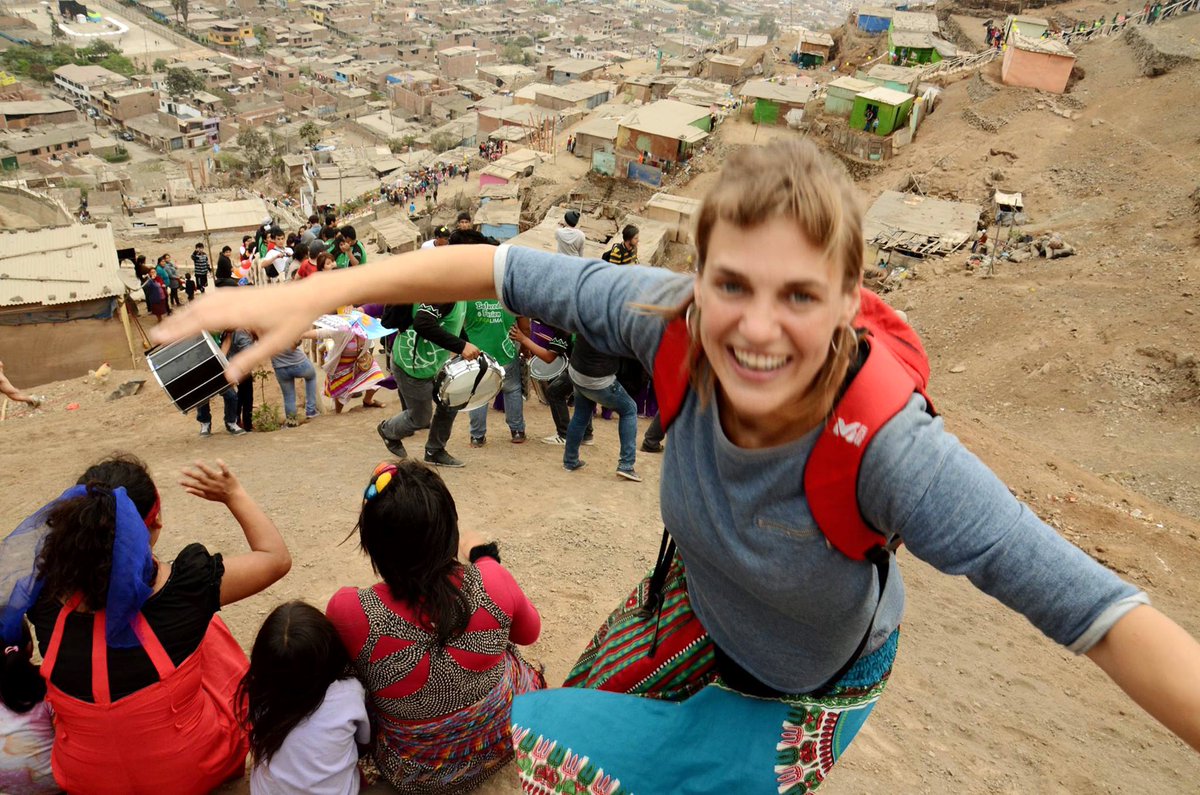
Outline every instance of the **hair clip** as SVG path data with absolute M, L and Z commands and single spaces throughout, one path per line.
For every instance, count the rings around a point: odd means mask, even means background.
M 384 490 L 391 481 L 397 470 L 394 464 L 387 462 L 381 462 L 373 472 L 371 481 L 364 491 L 363 505 L 364 505 Z

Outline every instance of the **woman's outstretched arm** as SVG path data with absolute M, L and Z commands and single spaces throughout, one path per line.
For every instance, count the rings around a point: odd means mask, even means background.
M 1195 749 L 1200 752 L 1200 644 L 1176 623 L 1152 607 L 1143 605 L 1135 608 L 1117 621 L 1103 638 L 1085 654 L 1095 663 L 1143 709 Z
M 497 249 L 491 245 L 439 247 L 383 259 L 368 266 L 315 274 L 304 280 L 263 288 L 229 288 L 215 291 L 155 327 L 150 333 L 155 343 L 168 343 L 209 329 L 244 328 L 257 332 L 259 341 L 231 359 L 226 377 L 235 384 L 258 365 L 291 346 L 308 330 L 316 317 L 346 304 L 440 302 L 496 297 L 493 262 Z

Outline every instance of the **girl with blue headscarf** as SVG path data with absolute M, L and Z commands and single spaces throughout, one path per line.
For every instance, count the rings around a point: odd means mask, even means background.
M 20 636 L 27 619 L 33 626 L 43 660 L 41 671 L 55 715 L 56 736 L 51 761 L 57 783 L 72 794 L 202 793 L 243 774 L 248 742 L 238 723 L 234 693 L 247 665 L 246 656 L 216 613 L 224 605 L 256 593 L 282 577 L 290 567 L 290 557 L 279 531 L 222 461 L 215 468 L 199 463 L 183 473 L 182 485 L 190 494 L 225 504 L 243 529 L 251 552 L 225 558 L 197 543 L 186 545 L 172 562 L 159 561 L 153 551 L 163 528 L 161 499 L 144 463 L 130 456 L 115 456 L 90 467 L 69 490 L 21 524 L 0 546 L 0 628 L 6 643 Z

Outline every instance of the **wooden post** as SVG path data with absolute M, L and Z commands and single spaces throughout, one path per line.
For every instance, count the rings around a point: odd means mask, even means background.
M 125 297 L 123 296 L 119 299 L 118 311 L 118 315 L 121 320 L 130 354 L 132 363 L 135 368 L 138 366 L 138 354 L 135 349 L 135 344 L 128 311 L 126 304 Z
M 206 248 L 206 254 L 211 258 L 214 254 L 212 247 L 209 228 L 207 222 L 205 205 L 202 200 L 198 197 L 202 212 L 202 218 Z M 210 259 L 210 267 L 213 268 L 215 274 L 215 259 Z

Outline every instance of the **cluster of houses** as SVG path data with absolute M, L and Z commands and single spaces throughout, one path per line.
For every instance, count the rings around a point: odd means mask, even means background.
M 837 54 L 830 34 L 798 27 L 773 40 L 715 18 L 717 38 L 697 39 L 679 24 L 682 6 L 641 3 L 617 13 L 602 4 L 564 2 L 522 5 L 480 2 L 470 6 L 418 0 L 386 5 L 352 0 L 231 0 L 228 4 L 192 0 L 187 19 L 175 27 L 206 49 L 188 48 L 130 78 L 96 65 L 65 65 L 54 70 L 52 90 L 0 79 L 0 170 L 26 173 L 69 172 L 72 161 L 131 142 L 164 153 L 235 148 L 239 131 L 259 127 L 290 143 L 280 165 L 288 180 L 307 187 L 309 204 L 341 204 L 360 196 L 403 187 L 407 174 L 465 160 L 476 152 L 496 153 L 481 166 L 473 157 L 470 175 L 480 187 L 474 222 L 487 236 L 553 250 L 555 230 L 566 209 L 580 210 L 588 254 L 599 254 L 626 222 L 640 227 L 642 261 L 657 262 L 672 242 L 686 243 L 698 202 L 659 191 L 636 213 L 618 213 L 572 196 L 570 205 L 551 207 L 539 221 L 522 220 L 521 186 L 547 157 L 574 156 L 599 173 L 663 189 L 707 144 L 722 120 L 737 114 L 755 124 L 801 126 L 819 121 L 833 147 L 865 161 L 885 160 L 910 142 L 936 97 L 926 70 L 965 55 L 945 37 L 934 14 L 896 0 L 866 0 L 854 17 L 858 30 L 878 38 L 878 56 L 850 73 L 827 68 Z M 190 178 L 172 179 L 152 206 L 137 208 L 161 235 L 195 236 L 209 230 L 232 234 L 255 228 L 270 209 L 261 197 L 201 204 L 194 186 L 205 183 L 207 158 L 186 159 Z M 1041 36 L 1049 24 L 1033 16 L 1009 17 L 1000 70 L 1007 84 L 1063 91 L 1075 58 L 1059 41 Z M 881 206 L 877 247 L 910 245 L 896 235 L 960 246 L 973 231 L 972 209 L 928 204 L 929 227 L 908 229 L 892 218 L 908 211 Z M 408 207 L 385 207 L 361 227 L 381 251 L 402 252 L 417 247 L 424 236 Z M 117 218 L 133 185 L 118 173 L 97 181 L 85 204 L 94 220 Z M 123 319 L 123 329 L 108 336 L 110 347 L 137 348 L 114 281 L 108 278 L 84 319 Z M 151 17 L 177 24 L 171 0 L 127 0 Z M 188 91 L 173 91 L 170 73 L 183 68 L 199 79 Z M 90 244 L 112 249 L 112 228 L 100 223 Z M 367 145 L 333 147 L 324 144 L 343 134 Z M 624 68 L 634 59 L 650 59 L 652 70 Z M 299 131 L 311 123 L 318 130 L 317 143 Z

